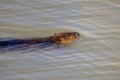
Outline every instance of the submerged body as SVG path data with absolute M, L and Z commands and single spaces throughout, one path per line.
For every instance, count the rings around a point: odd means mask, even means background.
M 17 45 L 26 44 L 34 44 L 47 43 L 63 44 L 71 42 L 79 38 L 80 36 L 81 35 L 77 32 L 63 32 L 59 33 L 55 33 L 54 35 L 46 37 L 40 38 L 36 38 L 22 39 L 14 39 L 2 41 L 0 41 L 0 47 L 5 46 Z

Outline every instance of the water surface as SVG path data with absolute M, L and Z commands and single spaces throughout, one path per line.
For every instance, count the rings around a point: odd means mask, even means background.
M 1 0 L 0 3 L 0 38 L 20 38 L 39 37 L 48 36 L 54 34 L 55 32 L 68 31 L 76 31 L 82 34 L 81 38 L 75 42 L 58 48 L 53 47 L 49 47 L 42 49 L 37 49 L 33 47 L 26 49 L 19 50 L 17 49 L 13 51 L 6 50 L 6 52 L 0 51 L 0 79 L 3 80 L 119 80 L 120 78 L 120 57 L 119 59 L 120 53 L 120 26 L 120 0 L 71 0 L 67 1 L 61 0 L 8 0 Z

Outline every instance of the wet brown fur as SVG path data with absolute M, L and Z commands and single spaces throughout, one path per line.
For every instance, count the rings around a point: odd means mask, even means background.
M 63 32 L 59 33 L 55 33 L 54 35 L 46 37 L 40 38 L 35 38 L 27 39 L 23 39 L 19 42 L 17 43 L 20 44 L 31 44 L 44 43 L 48 42 L 60 44 L 68 43 L 73 41 L 80 37 L 80 34 L 77 32 Z
M 69 43 L 75 40 L 80 37 L 80 34 L 77 32 L 63 32 L 59 33 L 55 33 L 54 35 L 46 37 L 40 38 L 36 38 L 22 39 L 14 39 L 6 41 L 0 41 L 0 46 L 16 45 L 23 44 L 34 44 L 45 43 L 49 43 L 62 44 Z

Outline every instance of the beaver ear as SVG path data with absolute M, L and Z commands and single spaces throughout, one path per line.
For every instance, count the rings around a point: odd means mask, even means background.
M 59 37 L 56 38 L 58 39 L 56 40 L 61 41 L 61 38 Z

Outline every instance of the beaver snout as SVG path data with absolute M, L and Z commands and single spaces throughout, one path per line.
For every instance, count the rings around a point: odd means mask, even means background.
M 79 38 L 80 36 L 81 35 L 77 32 L 74 32 L 75 37 Z

